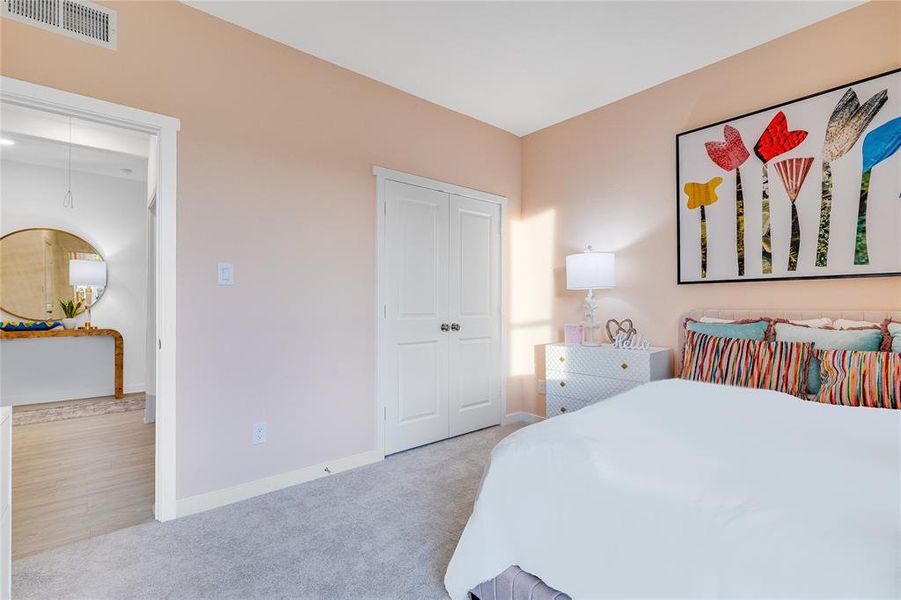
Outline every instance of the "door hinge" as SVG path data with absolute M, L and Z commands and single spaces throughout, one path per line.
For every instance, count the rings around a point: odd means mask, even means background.
M 383 318 L 387 319 L 387 306 L 385 303 L 383 306 Z
M 162 345 L 161 339 L 158 339 L 158 349 L 161 349 Z
M 383 407 L 383 420 L 387 421 L 387 407 Z
M 387 202 L 383 203 L 383 215 L 386 216 L 387 216 Z

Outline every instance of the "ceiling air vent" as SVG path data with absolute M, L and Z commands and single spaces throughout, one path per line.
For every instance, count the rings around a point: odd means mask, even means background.
M 111 49 L 116 49 L 117 18 L 114 10 L 83 0 L 2 0 L 2 17 L 29 24 Z

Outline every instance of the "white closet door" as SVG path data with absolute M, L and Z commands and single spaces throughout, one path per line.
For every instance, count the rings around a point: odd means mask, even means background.
M 448 322 L 448 194 L 425 188 L 387 180 L 385 221 L 386 261 L 384 265 L 386 313 L 382 350 L 383 367 L 381 373 L 386 408 L 385 421 L 385 450 L 388 454 L 446 438 L 449 434 L 448 405 L 448 333 L 442 331 L 441 325 Z
M 500 309 L 500 211 L 499 205 L 450 194 L 449 270 L 449 316 L 452 323 L 449 351 L 450 393 L 449 401 L 450 419 L 450 435 L 457 435 L 499 423 L 501 410 Z

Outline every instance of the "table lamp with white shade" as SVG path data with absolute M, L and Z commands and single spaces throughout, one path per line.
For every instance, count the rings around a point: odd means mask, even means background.
M 107 264 L 103 261 L 75 259 L 69 261 L 69 284 L 77 289 L 79 293 L 84 295 L 87 317 L 84 325 L 84 329 L 92 329 L 91 316 L 91 309 L 94 299 L 93 295 L 96 288 L 105 288 L 107 281 Z
M 596 330 L 599 326 L 595 319 L 595 311 L 598 305 L 593 294 L 593 289 L 606 289 L 615 287 L 615 257 L 613 253 L 594 251 L 589 244 L 583 252 L 566 256 L 567 290 L 588 290 L 585 302 L 586 310 L 585 315 L 588 321 L 586 338 L 582 345 L 594 346 L 601 345 L 596 339 Z

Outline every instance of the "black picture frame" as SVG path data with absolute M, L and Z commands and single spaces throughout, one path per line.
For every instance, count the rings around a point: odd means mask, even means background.
M 837 279 L 882 278 L 901 277 L 901 271 L 896 271 L 881 273 L 852 273 L 769 277 L 757 277 L 709 280 L 683 280 L 681 262 L 681 202 L 683 198 L 682 183 L 680 176 L 680 138 L 699 131 L 725 124 L 744 118 L 780 108 L 887 76 L 901 73 L 901 67 L 806 95 L 752 111 L 734 116 L 677 133 L 675 137 L 676 197 L 675 207 L 676 215 L 676 263 L 677 285 L 714 284 L 727 284 L 761 282 Z

